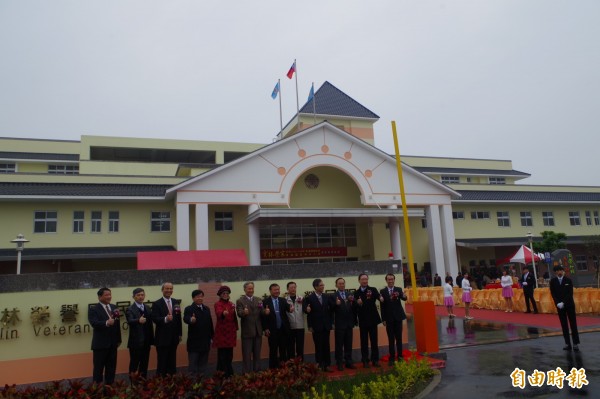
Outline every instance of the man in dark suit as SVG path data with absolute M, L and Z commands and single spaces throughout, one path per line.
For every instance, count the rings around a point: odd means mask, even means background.
M 345 366 L 350 369 L 356 368 L 353 364 L 352 357 L 353 328 L 357 322 L 355 314 L 352 305 L 353 296 L 345 289 L 345 280 L 340 277 L 335 282 L 337 290 L 335 294 L 329 297 L 330 307 L 333 311 L 334 321 L 335 351 L 335 357 L 338 370 L 343 371 Z
M 183 320 L 188 326 L 187 348 L 189 365 L 187 370 L 194 375 L 204 375 L 208 361 L 208 357 L 210 348 L 214 334 L 214 329 L 210 309 L 203 305 L 204 293 L 202 290 L 194 290 L 192 293 L 193 304 L 185 308 L 184 313 Z
M 269 368 L 276 368 L 280 366 L 280 363 L 287 360 L 287 350 L 288 334 L 290 330 L 289 320 L 286 314 L 292 310 L 285 299 L 280 297 L 280 286 L 274 283 L 269 286 L 270 297 L 263 300 L 263 305 L 264 311 L 262 319 L 262 325 L 264 333 L 268 337 L 269 351 Z
M 379 360 L 378 337 L 377 332 L 378 326 L 382 321 L 375 302 L 380 299 L 379 291 L 375 288 L 368 285 L 368 275 L 362 272 L 358 278 L 360 286 L 355 292 L 354 309 L 357 315 L 360 333 L 362 363 L 365 368 L 369 368 L 369 359 L 375 367 L 380 367 Z M 369 340 L 371 345 L 371 356 L 369 357 Z
M 385 276 L 387 287 L 379 291 L 382 298 L 381 305 L 381 310 L 383 323 L 386 328 L 389 346 L 389 356 L 390 354 L 389 364 L 392 365 L 396 358 L 396 352 L 398 355 L 398 361 L 402 360 L 402 336 L 403 322 L 406 318 L 406 314 L 402 305 L 401 300 L 407 301 L 407 296 L 400 287 L 395 287 L 395 275 L 390 273 Z
M 169 282 L 165 282 L 161 288 L 163 297 L 154 302 L 152 306 L 152 320 L 156 326 L 155 331 L 155 343 L 157 354 L 157 375 L 162 376 L 169 374 L 172 375 L 176 373 L 176 357 L 177 347 L 182 337 L 182 323 L 180 301 L 171 297 L 173 290 L 173 284 Z
M 327 297 L 324 293 L 324 282 L 320 279 L 315 279 L 312 284 L 315 291 L 307 296 L 303 302 L 303 312 L 307 314 L 307 323 L 309 331 L 312 331 L 313 340 L 315 348 L 315 359 L 320 369 L 326 372 L 331 372 L 330 365 L 331 364 L 329 335 L 332 327 L 331 313 Z
M 244 294 L 236 302 L 236 312 L 239 318 L 240 316 L 241 328 L 242 364 L 244 373 L 255 372 L 260 371 L 260 360 L 262 344 L 262 336 L 263 332 L 261 316 L 262 316 L 263 306 L 261 301 L 258 297 L 254 296 L 254 282 L 247 282 L 243 284 Z
M 579 351 L 579 342 L 580 344 L 576 319 L 576 310 L 573 295 L 573 284 L 572 280 L 564 275 L 564 270 L 562 266 L 558 265 L 553 268 L 557 275 L 550 280 L 550 291 L 557 309 L 558 314 L 561 325 L 566 346 L 562 349 L 569 350 Z M 571 346 L 571 340 L 569 334 L 569 324 L 570 324 L 573 346 Z
M 104 382 L 107 385 L 113 384 L 115 378 L 117 358 L 117 349 L 121 342 L 121 334 L 119 316 L 119 311 L 115 305 L 110 304 L 112 297 L 110 289 L 103 287 L 97 292 L 99 303 L 90 307 L 88 311 L 88 320 L 93 329 L 91 348 L 93 352 L 93 380 L 96 384 Z
M 154 334 L 152 321 L 150 317 L 151 313 L 149 307 L 144 304 L 145 296 L 145 291 L 141 288 L 135 288 L 133 292 L 134 303 L 126 309 L 126 314 L 127 322 L 129 326 L 129 331 L 128 346 L 130 355 L 129 374 L 137 373 L 146 379 L 147 375 L 150 349 L 153 342 Z
M 523 288 L 524 295 L 526 306 L 526 313 L 531 313 L 530 306 L 530 301 L 533 308 L 533 313 L 536 314 L 538 313 L 537 306 L 534 297 L 534 291 L 536 284 L 536 282 L 533 274 L 529 272 L 528 267 L 523 267 L 523 274 L 519 282 L 520 282 Z

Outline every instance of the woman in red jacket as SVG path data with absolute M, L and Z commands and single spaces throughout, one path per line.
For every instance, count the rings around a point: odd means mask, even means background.
M 237 339 L 238 322 L 235 310 L 235 305 L 229 300 L 231 291 L 228 286 L 223 286 L 218 289 L 217 295 L 221 299 L 215 303 L 216 324 L 215 333 L 213 340 L 213 346 L 217 348 L 217 371 L 223 371 L 227 377 L 233 374 L 232 362 L 233 358 L 233 349 L 236 345 Z

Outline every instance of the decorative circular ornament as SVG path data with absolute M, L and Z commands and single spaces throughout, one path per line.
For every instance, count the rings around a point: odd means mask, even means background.
M 344 158 L 347 160 L 350 160 L 352 157 L 352 153 L 348 151 L 349 152 L 345 152 L 344 154 Z
M 304 158 L 306 155 L 306 151 L 302 149 L 299 149 L 298 152 L 298 156 L 302 158 Z
M 370 170 L 366 170 L 364 174 L 367 178 L 373 177 L 372 176 L 372 171 Z
M 320 182 L 319 177 L 313 174 L 310 174 L 305 177 L 304 182 L 307 188 L 310 189 L 314 189 L 318 188 Z
M 286 174 L 286 170 L 285 167 L 279 167 L 277 170 L 279 174 L 283 176 L 284 175 Z
M 321 151 L 324 153 L 328 153 L 329 151 L 329 147 L 327 145 L 323 145 L 321 148 Z

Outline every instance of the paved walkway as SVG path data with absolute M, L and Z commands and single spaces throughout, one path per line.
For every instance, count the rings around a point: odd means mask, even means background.
M 498 311 L 485 317 L 483 313 L 477 311 L 471 314 L 477 318 L 468 322 L 461 317 L 455 318 L 453 322 L 445 316 L 437 315 L 437 321 L 441 350 L 447 354 L 446 368 L 441 370 L 442 374 L 441 382 L 426 398 L 449 398 L 464 399 L 540 397 L 563 398 L 578 396 L 600 397 L 600 318 L 593 315 L 577 316 L 581 320 L 580 337 L 581 341 L 580 352 L 571 352 L 563 351 L 564 342 L 556 315 L 536 315 L 508 314 Z M 535 370 L 542 372 L 556 371 L 559 366 L 568 376 L 572 369 L 584 369 L 588 385 L 580 385 L 580 389 L 570 388 L 565 378 L 562 390 L 544 381 L 539 387 L 526 382 L 524 389 L 514 387 L 510 374 L 517 369 L 524 370 L 527 379 Z M 415 347 L 411 323 L 409 319 L 409 347 Z M 581 377 L 581 371 L 577 376 Z

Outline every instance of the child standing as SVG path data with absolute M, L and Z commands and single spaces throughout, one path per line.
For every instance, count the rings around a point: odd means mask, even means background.
M 470 290 L 471 292 L 472 288 L 470 284 L 468 272 L 463 275 L 462 286 L 463 292 L 462 296 L 462 300 L 465 306 L 465 320 L 470 320 L 474 318 L 470 316 L 470 304 L 472 300 Z
M 443 290 L 444 290 L 444 304 L 447 308 L 449 318 L 454 318 L 455 316 L 453 313 L 453 308 L 454 304 L 453 297 L 453 289 L 452 284 L 451 286 L 453 280 L 451 276 L 447 276 L 445 279 L 445 282 Z

